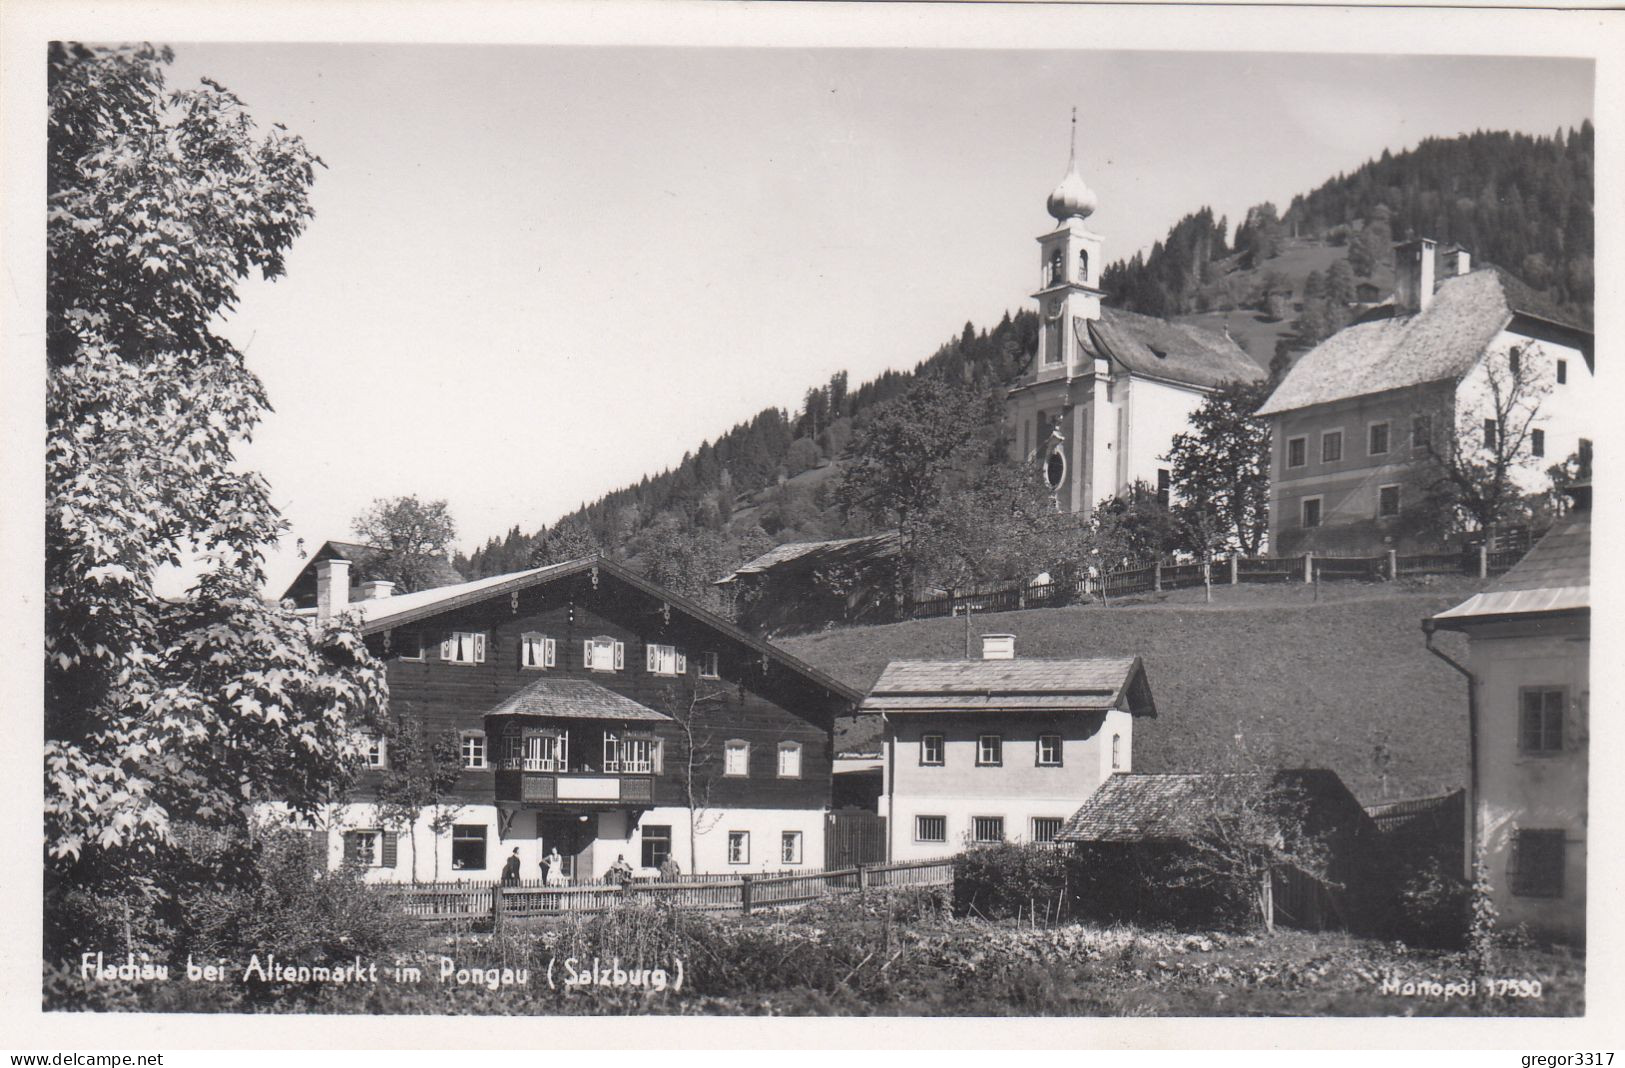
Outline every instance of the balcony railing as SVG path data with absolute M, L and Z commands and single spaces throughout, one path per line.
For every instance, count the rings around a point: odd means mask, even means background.
M 647 804 L 653 801 L 653 776 L 649 771 L 637 772 L 628 770 L 597 772 L 577 771 L 573 772 L 508 766 L 517 762 L 508 761 L 499 766 L 495 778 L 496 799 L 500 802 L 539 803 L 620 803 Z

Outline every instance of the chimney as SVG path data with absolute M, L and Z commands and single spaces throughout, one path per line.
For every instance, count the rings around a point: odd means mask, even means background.
M 1400 314 L 1424 311 L 1432 301 L 1434 287 L 1436 242 L 1428 237 L 1396 244 L 1395 255 L 1396 276 L 1395 287 L 1395 309 Z
M 360 591 L 362 600 L 369 600 L 392 597 L 395 586 L 395 582 L 384 580 L 369 580 L 361 583 Z
M 1015 658 L 1015 634 L 983 634 L 982 639 L 982 660 L 1009 660 Z
M 1439 275 L 1441 280 L 1465 275 L 1471 271 L 1471 252 L 1457 244 L 1444 251 Z
M 318 561 L 316 565 L 317 595 L 317 617 L 319 621 L 324 621 L 333 616 L 344 612 L 349 606 L 349 583 L 350 561 L 343 559 L 336 558 Z

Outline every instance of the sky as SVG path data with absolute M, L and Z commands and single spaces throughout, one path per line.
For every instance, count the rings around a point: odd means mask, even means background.
M 1235 225 L 1251 204 L 1289 199 L 1388 150 L 1483 128 L 1547 134 L 1592 117 L 1593 69 L 1589 60 L 1486 57 L 908 49 L 216 44 L 178 43 L 169 83 L 188 86 L 206 74 L 240 95 L 263 126 L 277 120 L 303 136 L 324 161 L 312 194 L 316 218 L 289 254 L 286 278 L 245 283 L 239 307 L 222 325 L 266 383 L 274 408 L 241 458 L 265 474 L 293 530 L 269 566 L 273 594 L 301 567 L 292 545 L 350 536 L 351 519 L 374 499 L 409 494 L 448 501 L 465 553 L 516 525 L 528 533 L 604 493 L 678 463 L 685 453 L 770 404 L 794 411 L 806 390 L 844 368 L 855 385 L 887 369 L 912 367 L 971 321 L 980 329 L 1027 305 L 1038 276 L 1036 237 L 1050 225 L 1043 201 L 1066 169 L 1070 110 L 1077 106 L 1079 168 L 1100 199 L 1090 225 L 1105 237 L 1108 262 L 1147 250 L 1180 217 L 1207 204 Z

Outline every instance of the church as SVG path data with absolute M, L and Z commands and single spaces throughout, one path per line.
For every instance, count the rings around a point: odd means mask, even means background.
M 1070 511 L 1088 510 L 1143 480 L 1167 503 L 1171 487 L 1171 466 L 1165 458 L 1175 434 L 1188 429 L 1189 418 L 1205 397 L 1226 381 L 1260 381 L 1266 373 L 1227 335 L 1102 305 L 1103 240 L 1086 223 L 1097 207 L 1097 197 L 1077 172 L 1075 116 L 1069 171 L 1047 199 L 1055 227 L 1039 236 L 1041 277 L 1036 294 L 1042 320 L 1038 347 L 1032 363 L 1007 393 L 1006 416 L 1023 459 L 1039 464 L 1059 506 Z

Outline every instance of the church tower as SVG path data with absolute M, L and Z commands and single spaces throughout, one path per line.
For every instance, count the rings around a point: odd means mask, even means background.
M 1047 209 L 1058 227 L 1038 237 L 1041 251 L 1041 286 L 1034 296 L 1039 303 L 1042 324 L 1037 361 L 1038 377 L 1071 377 L 1076 374 L 1079 357 L 1075 325 L 1077 320 L 1099 319 L 1102 293 L 1099 287 L 1099 273 L 1102 267 L 1102 238 L 1087 228 L 1086 221 L 1097 206 L 1097 198 L 1078 173 L 1076 159 L 1076 109 L 1073 110 L 1071 148 L 1067 173 L 1048 198 Z

